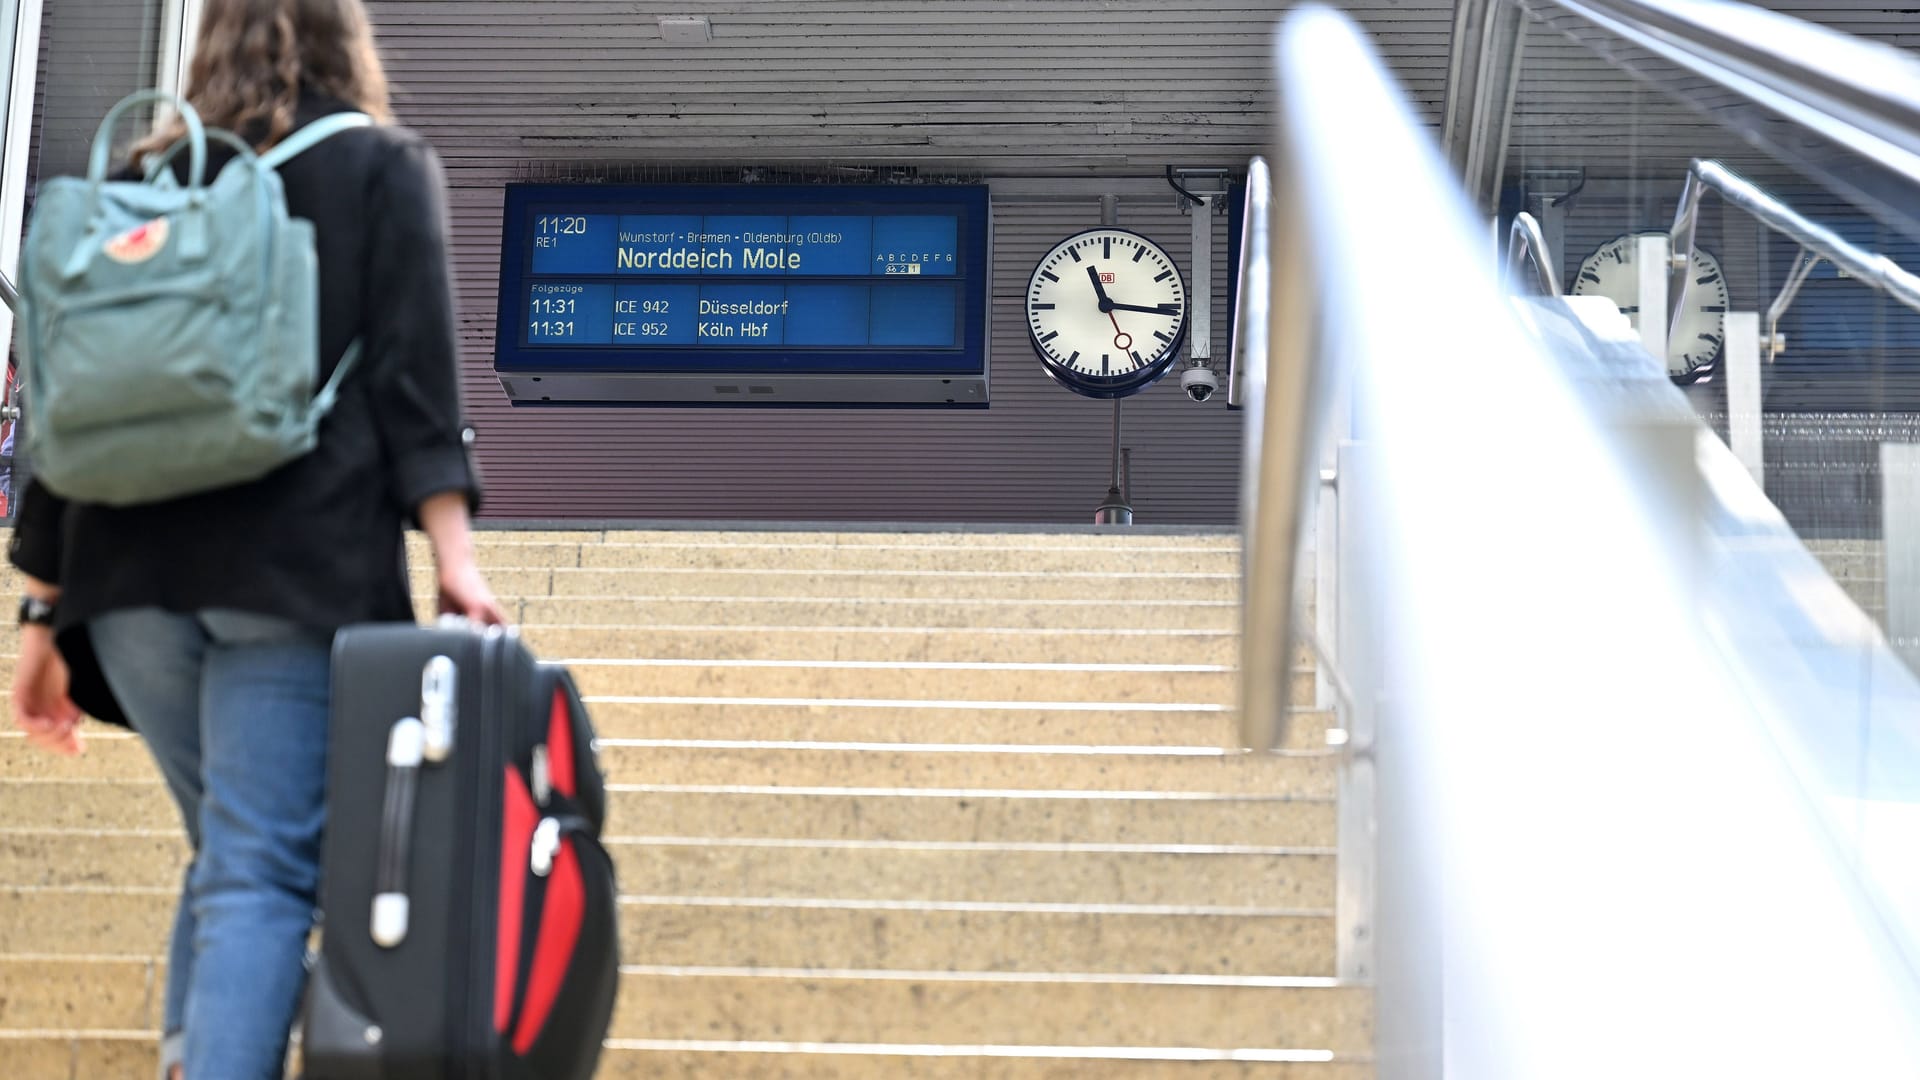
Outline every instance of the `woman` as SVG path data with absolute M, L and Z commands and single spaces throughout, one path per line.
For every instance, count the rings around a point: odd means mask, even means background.
M 12 707 L 33 742 L 58 752 L 77 752 L 79 710 L 70 696 L 68 652 L 77 678 L 91 654 L 131 725 L 144 737 L 181 811 L 194 852 L 173 931 L 164 1008 L 163 1075 L 208 1080 L 278 1078 L 304 982 L 303 955 L 315 908 L 325 786 L 330 635 L 346 623 L 411 619 L 402 530 L 411 517 L 432 539 L 442 609 L 492 623 L 503 616 L 474 562 L 468 520 L 479 493 L 459 412 L 457 360 L 445 250 L 443 178 L 432 150 L 389 120 L 386 85 L 360 0 L 206 0 L 187 94 L 207 123 L 237 131 L 264 150 L 320 115 L 358 109 L 382 123 L 331 138 L 281 168 L 290 214 L 316 224 L 321 282 L 322 379 L 356 337 L 366 350 L 321 431 L 317 450 L 256 482 L 167 502 L 122 509 L 66 503 L 36 483 L 24 490 L 10 556 L 28 578 Z M 141 143 L 135 158 L 172 144 L 178 125 Z

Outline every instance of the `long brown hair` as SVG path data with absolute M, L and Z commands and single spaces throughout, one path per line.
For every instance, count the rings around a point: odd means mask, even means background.
M 242 133 L 263 150 L 285 138 L 294 128 L 296 107 L 303 87 L 334 98 L 383 122 L 391 120 L 388 87 L 362 0 L 206 0 L 185 93 L 206 124 Z M 177 116 L 134 148 L 135 159 L 167 148 L 185 132 Z

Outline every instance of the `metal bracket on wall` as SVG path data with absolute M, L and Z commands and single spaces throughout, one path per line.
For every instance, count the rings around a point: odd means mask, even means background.
M 1210 204 L 1215 215 L 1228 213 L 1228 201 L 1225 197 L 1229 190 L 1233 175 L 1231 170 L 1219 167 L 1195 167 L 1167 166 L 1167 180 L 1176 193 L 1176 206 L 1182 214 L 1190 214 L 1195 206 Z

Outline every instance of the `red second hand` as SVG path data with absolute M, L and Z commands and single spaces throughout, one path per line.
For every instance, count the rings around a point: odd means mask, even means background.
M 1124 352 L 1131 349 L 1131 336 L 1126 334 L 1119 326 L 1117 318 L 1110 310 L 1108 314 L 1117 332 L 1114 341 L 1116 347 Z

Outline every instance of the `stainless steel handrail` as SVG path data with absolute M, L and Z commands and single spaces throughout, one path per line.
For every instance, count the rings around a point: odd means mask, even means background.
M 1669 315 L 1681 311 L 1693 276 L 1687 272 L 1696 251 L 1696 235 L 1700 206 L 1708 191 L 1717 191 L 1729 203 L 1745 211 L 1765 225 L 1916 312 L 1920 312 L 1920 276 L 1909 272 L 1887 257 L 1858 247 L 1824 226 L 1802 216 L 1780 200 L 1717 161 L 1696 159 L 1691 164 L 1670 231 L 1672 258 Z M 1779 354 L 1777 321 L 1815 263 L 1802 258 L 1770 312 L 1767 342 L 1770 356 Z
M 1505 296 L 1480 218 L 1354 24 L 1313 5 L 1288 15 L 1277 43 L 1270 379 L 1245 404 L 1260 428 L 1245 497 L 1258 501 L 1247 557 L 1289 566 L 1297 535 L 1272 508 L 1294 513 L 1318 445 L 1313 427 L 1336 380 L 1350 385 L 1353 437 L 1340 447 L 1342 603 L 1360 632 L 1338 644 L 1355 711 L 1375 724 L 1370 762 L 1379 777 L 1376 1032 L 1381 1080 L 1437 1076 L 1444 1071 L 1498 1080 L 1567 1074 L 1912 1076 L 1920 1065 L 1920 994 L 1891 920 L 1875 917 L 1857 852 L 1883 865 L 1913 845 L 1913 822 L 1888 815 L 1854 848 L 1838 845 L 1827 821 L 1908 805 L 1920 758 L 1912 727 L 1920 686 L 1844 615 L 1847 604 L 1633 336 L 1585 326 L 1564 304 Z M 1381 293 L 1378 251 L 1417 250 L 1446 267 L 1417 288 Z M 1813 787 L 1782 731 L 1798 717 L 1818 720 L 1823 787 Z M 1869 738 L 1876 772 L 1872 792 L 1851 785 Z M 1242 667 L 1284 664 L 1288 653 L 1245 654 Z M 1794 934 L 1791 950 L 1759 949 L 1783 925 Z M 1266 586 L 1290 597 L 1290 573 Z M 1888 897 L 1920 895 L 1909 879 Z M 1276 729 L 1243 716 L 1249 734 Z
M 1920 166 L 1920 75 L 1891 48 L 1737 0 L 1525 0 L 1535 11 L 1557 9 L 1577 14 L 1614 35 L 1743 94 L 1754 101 L 1817 121 L 1809 125 L 1872 157 L 1897 161 L 1904 170 Z
M 1272 203 L 1271 173 L 1264 158 L 1255 157 L 1249 161 L 1238 273 L 1238 299 L 1229 350 L 1228 400 L 1230 405 L 1242 405 L 1241 380 L 1256 368 L 1258 377 L 1264 378 L 1264 363 L 1267 352 L 1270 252 L 1269 238 Z
M 1256 485 L 1243 485 L 1242 511 L 1243 549 L 1242 655 L 1239 695 L 1243 745 L 1261 750 L 1284 743 L 1291 687 L 1292 594 L 1297 546 L 1299 491 L 1287 491 L 1269 496 Z M 1272 189 L 1270 172 L 1265 161 L 1257 157 L 1249 163 L 1241 293 L 1233 339 L 1233 389 L 1242 405 L 1251 401 L 1244 427 L 1244 472 L 1248 477 L 1265 475 L 1265 469 L 1297 470 L 1298 464 L 1288 460 L 1297 450 L 1285 436 L 1304 422 L 1298 401 L 1291 410 L 1276 399 L 1269 386 L 1269 342 L 1272 338 Z M 1278 415 L 1268 416 L 1267 404 L 1278 405 Z M 1305 364 L 1297 347 L 1290 359 Z
M 1520 272 L 1523 263 L 1530 261 L 1534 268 L 1537 282 L 1545 296 L 1562 296 L 1562 288 L 1553 268 L 1556 264 L 1539 222 L 1530 214 L 1523 211 L 1515 215 L 1509 231 L 1509 242 L 1507 258 L 1507 273 L 1510 280 Z
M 1659 83 L 1669 80 L 1675 68 L 1731 91 L 1731 102 L 1714 108 L 1715 121 L 1865 207 L 1920 229 L 1920 210 L 1912 199 L 1913 184 L 1920 183 L 1920 65 L 1899 50 L 1736 0 L 1513 0 L 1540 20 L 1552 22 L 1624 70 Z M 1594 42 L 1589 27 L 1566 25 L 1566 15 L 1576 16 L 1606 37 Z

